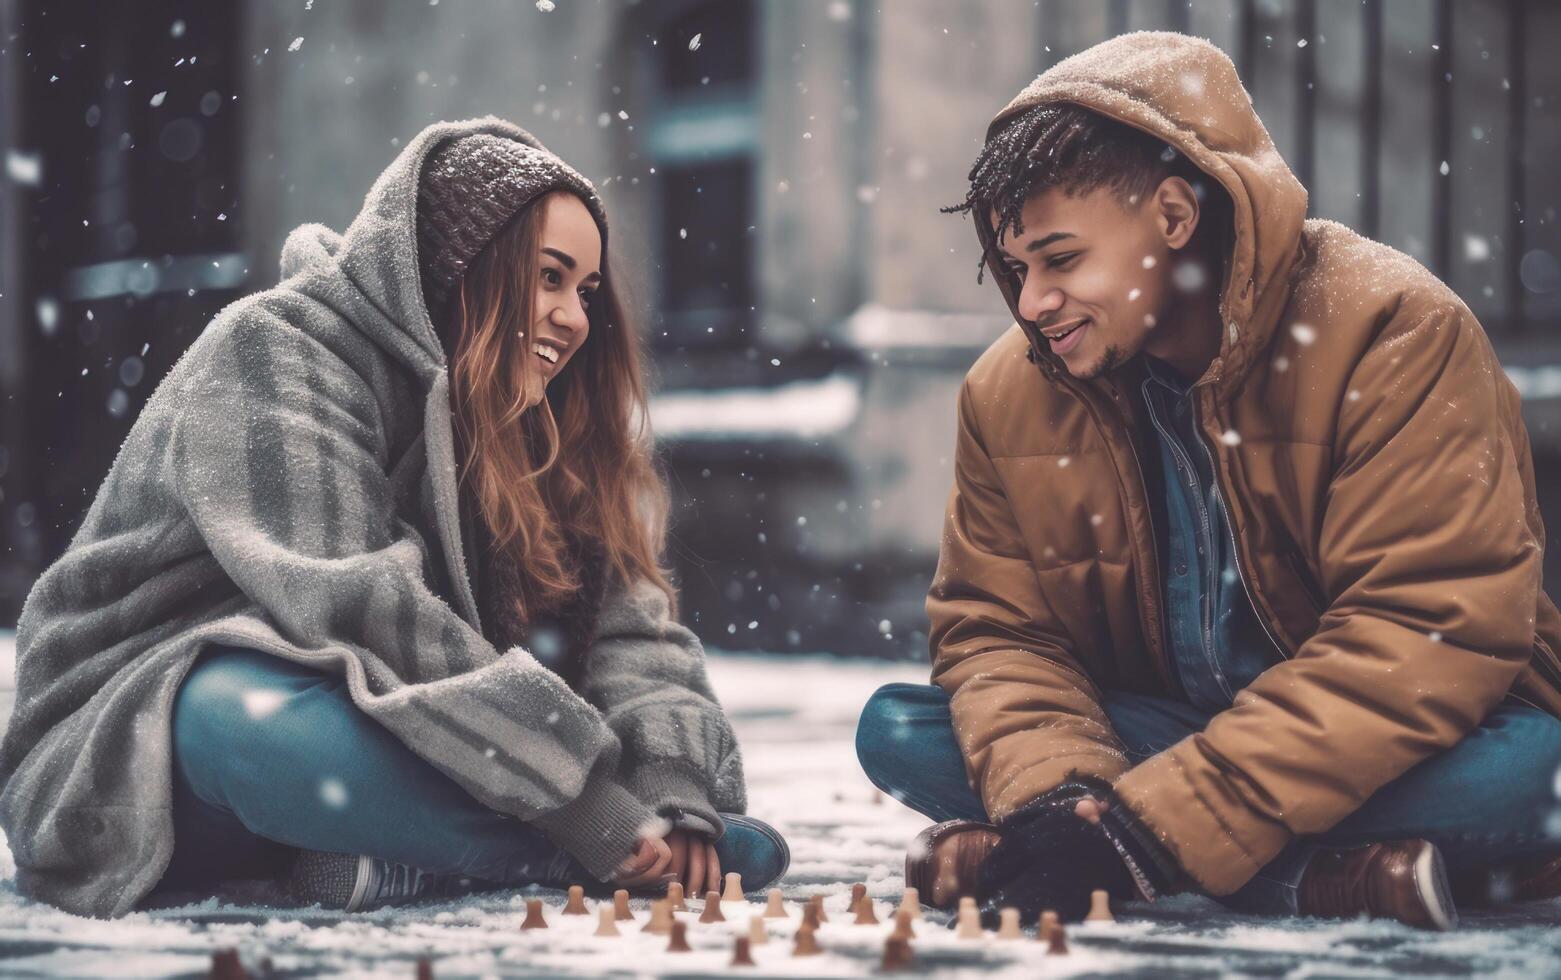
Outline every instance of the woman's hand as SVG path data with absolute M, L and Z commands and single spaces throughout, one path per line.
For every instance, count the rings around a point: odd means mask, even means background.
M 674 829 L 665 840 L 671 851 L 670 869 L 676 880 L 683 882 L 686 894 L 692 897 L 701 896 L 710 891 L 720 891 L 721 869 L 713 842 L 704 835 L 693 831 Z
M 646 836 L 639 839 L 635 853 L 619 867 L 618 873 L 612 881 L 621 887 L 635 889 L 664 886 L 672 881 L 673 854 L 667 840 L 660 837 Z

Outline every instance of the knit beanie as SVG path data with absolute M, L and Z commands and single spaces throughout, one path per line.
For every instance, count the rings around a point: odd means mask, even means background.
M 443 143 L 430 152 L 419 175 L 417 215 L 419 266 L 424 298 L 432 321 L 439 325 L 471 262 L 528 203 L 553 189 L 571 191 L 583 199 L 598 225 L 605 251 L 607 232 L 604 208 L 594 188 L 588 180 L 548 150 L 491 134 L 471 134 Z

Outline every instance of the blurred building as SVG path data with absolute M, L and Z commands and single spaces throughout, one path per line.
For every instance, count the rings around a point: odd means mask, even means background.
M 71 15 L 60 4 L 3 0 L 6 182 L 0 186 L 0 542 L 0 620 L 15 614 L 30 577 L 64 546 L 135 412 L 167 367 L 221 303 L 274 282 L 282 237 L 305 220 L 345 227 L 374 177 L 426 122 L 492 113 L 518 121 L 598 183 L 611 211 L 616 268 L 628 273 L 655 357 L 660 389 L 653 411 L 677 501 L 672 551 L 688 618 L 710 645 L 924 657 L 923 596 L 932 571 L 948 485 L 955 391 L 966 367 L 1010 322 L 994 288 L 977 286 L 975 241 L 967 220 L 938 213 L 958 199 L 988 118 L 1042 68 L 1121 31 L 1170 28 L 1208 37 L 1232 55 L 1282 153 L 1311 191 L 1312 214 L 1336 219 L 1414 255 L 1451 283 L 1481 317 L 1525 397 L 1547 513 L 1561 520 L 1561 239 L 1556 212 L 1561 200 L 1561 67 L 1544 46 L 1561 33 L 1561 8 L 1539 0 L 1003 0 L 641 0 L 415 0 L 316 0 L 238 5 L 165 3 Z

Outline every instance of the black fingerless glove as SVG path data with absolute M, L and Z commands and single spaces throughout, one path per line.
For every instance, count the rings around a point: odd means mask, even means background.
M 1055 910 L 1063 921 L 1078 921 L 1088 912 L 1091 891 L 1102 888 L 1118 900 L 1138 899 L 1140 890 L 1151 899 L 1178 889 L 1185 877 L 1164 847 L 1116 796 L 1108 782 L 1094 777 L 1076 776 L 1016 812 L 1000 825 L 1002 839 L 980 868 L 976 892 L 986 919 L 995 919 L 999 908 L 1016 906 L 1027 920 L 1046 910 Z M 1075 814 L 1076 803 L 1089 796 L 1108 805 L 1099 824 L 1089 823 Z

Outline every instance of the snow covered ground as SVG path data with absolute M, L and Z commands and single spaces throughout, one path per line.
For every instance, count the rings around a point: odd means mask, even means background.
M 862 976 L 875 974 L 887 926 L 854 926 L 845 913 L 851 882 L 865 882 L 885 921 L 900 896 L 904 846 L 925 821 L 892 800 L 879 800 L 856 765 L 852 748 L 856 712 L 874 688 L 889 681 L 925 679 L 922 666 L 807 657 L 716 656 L 711 676 L 738 726 L 748 766 L 752 812 L 776 824 L 791 840 L 794 862 L 783 885 L 793 918 L 770 926 L 772 942 L 755 949 L 757 968 L 729 968 L 733 935 L 745 933 L 751 909 L 725 905 L 726 924 L 689 925 L 693 953 L 667 954 L 665 939 L 627 930 L 619 939 L 593 938 L 595 918 L 560 918 L 561 896 L 555 892 L 508 891 L 408 909 L 353 916 L 267 907 L 265 887 L 183 907 L 135 914 L 110 922 L 83 919 L 21 899 L 14 891 L 9 853 L 0 851 L 0 976 L 95 977 L 205 976 L 213 949 L 236 948 L 255 976 L 267 958 L 277 975 L 411 978 L 418 956 L 428 956 L 436 977 L 635 976 Z M 1167 976 L 1360 977 L 1561 977 L 1561 902 L 1472 913 L 1454 934 L 1426 934 L 1387 923 L 1260 920 L 1231 915 L 1209 900 L 1179 898 L 1124 910 L 1122 922 L 1070 930 L 1070 955 L 1050 956 L 1034 941 L 959 941 L 933 917 L 919 925 L 914 947 L 919 968 L 936 977 Z M 831 919 L 818 934 L 825 953 L 805 959 L 790 956 L 800 900 L 823 893 Z M 545 899 L 551 928 L 543 933 L 517 931 L 527 897 Z M 0 719 L 10 713 L 11 637 L 0 631 Z

